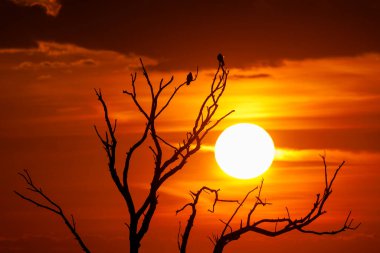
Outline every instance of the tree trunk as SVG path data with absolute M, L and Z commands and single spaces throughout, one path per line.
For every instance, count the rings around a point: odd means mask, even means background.
M 225 245 L 226 247 L 227 242 L 220 240 L 218 240 L 215 245 L 214 248 L 213 253 L 222 253 L 224 249 Z
M 130 253 L 138 253 L 139 251 L 140 244 L 139 240 L 138 240 L 136 235 L 132 236 L 130 236 Z
M 137 253 L 139 252 L 140 244 L 140 239 L 138 238 L 137 227 L 138 221 L 135 217 L 131 215 L 131 221 L 129 229 L 130 230 L 129 233 L 130 249 L 130 253 Z

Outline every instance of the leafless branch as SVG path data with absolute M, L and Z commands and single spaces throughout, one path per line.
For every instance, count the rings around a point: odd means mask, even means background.
M 130 212 L 134 213 L 134 206 L 130 192 L 129 187 L 121 182 L 118 175 L 115 165 L 116 161 L 116 152 L 117 142 L 115 134 L 116 126 L 116 119 L 113 127 L 108 113 L 108 109 L 106 104 L 103 98 L 102 93 L 100 89 L 95 89 L 95 93 L 102 106 L 104 112 L 104 116 L 107 128 L 106 135 L 105 133 L 105 138 L 101 136 L 96 126 L 94 126 L 96 133 L 98 137 L 102 143 L 107 155 L 108 159 L 108 167 L 112 178 L 116 186 L 121 194 L 124 198 L 126 202 Z M 125 172 L 123 173 L 123 180 L 125 176 Z
M 325 180 L 325 188 L 329 187 L 328 186 L 328 180 L 327 169 L 326 158 L 325 160 L 326 155 L 324 154 L 325 155 L 320 155 L 321 159 L 322 158 L 324 166 Z
M 350 218 L 352 212 L 350 211 L 343 225 L 339 229 L 328 231 L 322 231 L 308 230 L 307 226 L 317 219 L 327 211 L 324 210 L 324 206 L 332 192 L 332 187 L 338 173 L 344 164 L 344 160 L 336 169 L 331 180 L 327 180 L 327 169 L 325 156 L 321 156 L 322 158 L 325 170 L 324 176 L 325 180 L 325 186 L 322 194 L 318 194 L 311 210 L 304 216 L 300 218 L 292 218 L 287 207 L 286 206 L 287 218 L 268 219 L 264 219 L 251 223 L 250 218 L 257 205 L 265 205 L 267 201 L 261 201 L 261 197 L 260 197 L 262 185 L 260 186 L 258 195 L 256 197 L 256 202 L 248 214 L 245 226 L 241 226 L 237 229 L 233 230 L 232 232 L 226 233 L 226 225 L 214 245 L 214 253 L 221 253 L 226 245 L 230 242 L 239 239 L 244 234 L 248 232 L 254 232 L 268 236 L 274 237 L 294 230 L 297 230 L 304 233 L 309 233 L 319 235 L 330 235 L 339 233 L 348 230 L 356 230 L 361 224 L 353 225 L 353 219 Z M 230 220 L 225 224 L 229 225 L 232 219 L 246 199 L 246 197 L 236 209 Z M 268 229 L 266 225 L 274 223 L 274 230 Z
M 19 197 L 43 209 L 45 209 L 59 216 L 64 222 L 74 236 L 83 251 L 88 253 L 91 251 L 87 247 L 82 239 L 78 233 L 76 229 L 76 223 L 73 215 L 70 216 L 71 220 L 66 216 L 62 208 L 54 201 L 47 196 L 42 190 L 42 188 L 36 186 L 33 181 L 28 171 L 26 170 L 18 174 L 24 179 L 27 186 L 26 190 L 27 189 L 47 203 L 47 205 L 39 201 L 18 192 L 14 191 Z
M 254 212 L 259 205 L 266 206 L 264 205 L 270 204 L 265 201 L 263 202 L 260 197 L 261 197 L 261 193 L 263 185 L 264 180 L 262 179 L 261 183 L 259 187 L 259 191 L 256 197 L 256 201 L 252 208 L 248 214 L 247 219 L 247 225 L 251 224 L 250 223 L 251 217 Z
M 245 202 L 250 194 L 256 190 L 257 190 L 258 187 L 255 187 L 255 188 L 249 191 L 244 198 L 240 203 L 233 213 L 228 221 L 229 222 L 226 222 L 224 229 L 223 229 L 220 237 L 223 237 L 224 236 L 227 229 L 230 225 L 230 224 L 233 219 Z
M 233 202 L 237 203 L 239 201 L 235 200 L 230 200 L 220 199 L 218 194 L 219 190 L 220 189 L 213 189 L 206 186 L 203 186 L 202 188 L 195 193 L 194 192 L 190 192 L 193 199 L 193 202 L 188 203 L 186 204 L 181 208 L 176 211 L 176 215 L 177 214 L 182 211 L 187 207 L 191 207 L 191 213 L 187 222 L 184 232 L 181 236 L 182 240 L 178 240 L 179 249 L 181 253 L 185 253 L 188 241 L 192 227 L 193 227 L 197 211 L 196 206 L 199 200 L 199 198 L 202 192 L 208 193 L 212 193 L 215 195 L 212 207 L 212 209 L 207 210 L 214 213 L 216 203 L 219 202 Z
M 160 169 L 162 172 L 166 171 L 161 177 L 159 183 L 160 185 L 182 168 L 186 162 L 189 157 L 200 149 L 201 142 L 211 129 L 213 129 L 222 120 L 234 111 L 231 111 L 222 117 L 217 120 L 213 125 L 209 126 L 213 117 L 217 110 L 218 106 L 219 100 L 224 92 L 227 82 L 228 75 L 228 71 L 223 68 L 220 65 L 215 75 L 216 76 L 220 75 L 220 79 L 218 81 L 215 77 L 211 85 L 211 90 L 209 95 L 205 99 L 202 104 L 198 114 L 196 118 L 192 132 L 190 136 L 184 140 L 182 145 L 178 149 L 170 158 L 163 163 Z M 178 164 L 171 168 L 169 166 L 179 159 L 181 160 Z
M 181 239 L 180 239 L 182 235 L 181 232 L 181 222 L 179 222 L 179 227 L 177 235 L 177 246 L 179 251 L 181 251 Z
M 230 230 L 230 232 L 232 232 L 232 228 L 230 224 L 229 223 L 224 221 L 221 219 L 218 220 L 225 225 L 227 229 L 228 227 Z
M 149 117 L 147 113 L 142 107 L 137 98 L 136 85 L 135 83 L 137 78 L 137 74 L 135 73 L 132 75 L 131 73 L 131 78 L 132 92 L 128 92 L 127 90 L 123 90 L 123 93 L 129 95 L 132 99 L 134 103 L 137 107 L 139 111 L 143 114 L 146 119 L 149 119 Z

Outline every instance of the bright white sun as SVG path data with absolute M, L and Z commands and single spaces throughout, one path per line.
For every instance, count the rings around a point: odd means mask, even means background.
M 218 164 L 225 173 L 236 178 L 243 179 L 247 179 L 257 177 L 266 171 L 270 166 L 274 158 L 275 153 L 275 149 L 273 141 L 269 134 L 262 128 L 254 124 L 240 123 L 227 128 L 221 133 L 216 142 L 215 147 L 215 157 Z

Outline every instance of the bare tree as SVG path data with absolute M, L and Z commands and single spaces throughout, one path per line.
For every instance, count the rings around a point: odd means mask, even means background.
M 209 94 L 204 98 L 191 130 L 186 133 L 184 138 L 178 146 L 172 145 L 159 134 L 156 128 L 156 121 L 169 106 L 179 91 L 196 80 L 198 75 L 198 68 L 195 76 L 190 72 L 182 83 L 175 87 L 166 101 L 161 101 L 163 92 L 173 85 L 174 77 L 165 83 L 162 78 L 157 87 L 152 82 L 142 60 L 140 59 L 143 74 L 150 93 L 150 108 L 144 108 L 139 99 L 136 89 L 137 73 L 131 75 L 132 91 L 124 90 L 123 93 L 130 97 L 137 109 L 144 117 L 146 122 L 140 138 L 129 148 L 124 159 L 124 167 L 120 169 L 116 168 L 116 156 L 117 144 L 116 131 L 117 121 L 110 119 L 107 106 L 100 89 L 95 89 L 95 93 L 103 108 L 106 125 L 106 131 L 103 136 L 95 125 L 94 127 L 97 135 L 102 144 L 107 156 L 109 172 L 114 183 L 125 202 L 129 213 L 129 223 L 126 224 L 129 230 L 130 253 L 138 253 L 141 242 L 148 230 L 156 209 L 159 189 L 167 180 L 183 169 L 189 158 L 199 150 L 202 142 L 209 132 L 233 111 L 229 112 L 220 118 L 214 119 L 215 114 L 219 106 L 219 101 L 223 94 L 227 84 L 228 72 L 225 68 L 224 63 L 220 62 L 210 86 Z M 132 161 L 137 150 L 150 142 L 154 142 L 149 148 L 153 155 L 154 163 L 152 170 L 152 177 L 149 190 L 141 205 L 136 205 L 136 197 L 131 193 L 129 176 Z M 60 208 L 43 193 L 33 186 L 30 176 L 26 171 L 26 175 L 21 174 L 34 191 L 54 206 L 57 210 L 46 206 L 17 192 L 20 197 L 26 200 L 61 216 L 85 252 L 89 252 L 87 248 L 76 232 L 74 218 L 70 224 Z M 164 154 L 169 149 L 171 154 Z
M 214 245 L 213 253 L 221 253 L 226 245 L 231 242 L 237 240 L 243 235 L 250 232 L 261 234 L 267 236 L 274 237 L 295 230 L 303 233 L 307 233 L 319 235 L 333 235 L 348 230 L 356 230 L 360 225 L 360 223 L 354 225 L 350 210 L 342 226 L 337 229 L 329 231 L 316 231 L 311 229 L 307 229 L 307 226 L 314 222 L 321 216 L 326 213 L 324 206 L 332 192 L 332 187 L 338 173 L 345 163 L 344 161 L 338 166 L 330 180 L 328 178 L 328 174 L 326 160 L 325 156 L 321 156 L 324 164 L 324 176 L 325 186 L 322 194 L 318 193 L 310 211 L 300 218 L 292 218 L 287 207 L 286 208 L 287 216 L 282 218 L 264 218 L 256 221 L 252 221 L 253 214 L 259 206 L 264 206 L 272 204 L 261 198 L 263 183 L 263 179 L 260 185 L 249 191 L 238 205 L 233 213 L 227 221 L 220 220 L 224 225 L 222 232 L 218 235 L 214 235 L 210 239 Z M 185 232 L 182 236 L 183 238 L 179 248 L 181 253 L 186 252 L 186 247 L 190 232 L 195 219 L 196 211 L 196 206 L 200 193 L 203 191 L 215 192 L 215 198 L 211 212 L 213 212 L 216 204 L 219 200 L 218 191 L 210 189 L 204 186 L 196 193 L 191 193 L 193 198 L 193 202 L 187 204 L 176 212 L 181 211 L 188 206 L 192 206 L 192 213 L 187 223 Z M 248 213 L 244 222 L 241 220 L 238 228 L 233 228 L 231 223 L 240 209 L 246 202 L 249 196 L 256 191 L 258 191 L 251 209 Z M 267 228 L 272 226 L 272 230 Z
M 174 89 L 168 100 L 160 107 L 160 96 L 164 90 L 170 86 L 174 79 L 173 77 L 165 84 L 162 78 L 156 92 L 147 71 L 142 61 L 141 62 L 142 70 L 150 91 L 151 103 L 149 110 L 144 109 L 138 100 L 135 86 L 136 78 L 136 74 L 132 75 L 132 91 L 123 90 L 123 93 L 131 97 L 138 110 L 144 115 L 146 122 L 145 128 L 142 135 L 138 141 L 131 147 L 127 153 L 121 179 L 119 177 L 117 170 L 115 166 L 117 141 L 115 136 L 116 126 L 116 121 L 112 125 L 108 113 L 107 106 L 100 90 L 96 90 L 96 94 L 104 109 L 105 120 L 107 125 L 107 131 L 103 137 L 95 127 L 96 132 L 103 145 L 109 161 L 108 166 L 112 178 L 120 193 L 123 197 L 127 205 L 130 219 L 128 224 L 130 245 L 130 252 L 134 253 L 138 252 L 142 240 L 149 228 L 150 223 L 157 207 L 157 194 L 160 187 L 171 177 L 183 168 L 190 156 L 194 154 L 200 149 L 202 141 L 211 130 L 223 119 L 234 111 L 231 111 L 220 118 L 212 122 L 213 117 L 217 110 L 219 101 L 225 90 L 227 82 L 228 72 L 221 63 L 218 67 L 211 84 L 210 92 L 203 101 L 193 126 L 192 131 L 186 133 L 186 137 L 179 146 L 175 147 L 158 134 L 155 123 L 157 119 L 169 105 L 176 94 L 185 85 L 189 85 L 191 81 L 195 81 L 197 77 L 198 71 L 193 80 L 187 79 Z M 155 145 L 149 146 L 154 158 L 154 165 L 152 179 L 150 185 L 150 189 L 144 201 L 140 206 L 136 206 L 135 200 L 130 191 L 130 183 L 128 179 L 128 174 L 130 169 L 131 161 L 136 150 L 142 146 L 142 144 L 148 140 L 148 135 Z M 168 146 L 174 151 L 168 159 L 164 159 L 164 146 Z
M 229 73 L 226 69 L 222 55 L 218 55 L 219 64 L 211 83 L 209 92 L 203 100 L 191 130 L 186 133 L 183 140 L 176 146 L 161 136 L 156 128 L 156 121 L 168 107 L 181 89 L 195 81 L 198 75 L 198 68 L 195 76 L 190 72 L 182 83 L 178 84 L 171 92 L 167 100 L 161 101 L 163 93 L 173 86 L 173 76 L 166 83 L 162 78 L 156 87 L 152 82 L 142 60 L 140 60 L 142 70 L 150 95 L 149 108 L 144 108 L 138 96 L 136 89 L 137 73 L 131 74 L 131 82 L 132 90 L 123 90 L 124 94 L 130 97 L 137 109 L 145 119 L 145 125 L 139 139 L 127 150 L 123 168 L 116 168 L 117 139 L 116 137 L 117 119 L 111 120 L 106 102 L 100 89 L 95 89 L 95 93 L 103 109 L 106 126 L 105 134 L 101 134 L 95 125 L 94 128 L 108 159 L 108 169 L 111 177 L 118 191 L 125 201 L 129 216 L 129 220 L 126 224 L 129 230 L 130 253 L 137 253 L 144 237 L 148 231 L 158 203 L 158 194 L 162 185 L 179 171 L 183 169 L 189 158 L 199 150 L 202 142 L 211 130 L 234 111 L 229 112 L 220 118 L 214 119 L 219 106 L 219 102 L 225 90 Z M 222 252 L 225 246 L 232 241 L 239 239 L 242 235 L 248 232 L 254 232 L 269 236 L 275 236 L 295 230 L 305 233 L 322 234 L 335 234 L 347 230 L 356 229 L 359 225 L 353 227 L 350 212 L 344 224 L 340 229 L 328 232 L 319 232 L 305 229 L 310 224 L 324 213 L 324 205 L 332 192 L 332 185 L 344 161 L 338 168 L 329 182 L 326 163 L 324 155 L 323 160 L 325 167 L 325 188 L 323 194 L 318 194 L 312 209 L 303 218 L 295 219 L 291 217 L 289 211 L 287 217 L 274 219 L 262 219 L 253 223 L 252 216 L 257 207 L 269 204 L 261 199 L 262 184 L 248 193 L 242 201 L 219 199 L 219 190 L 212 189 L 205 186 L 196 192 L 191 192 L 193 201 L 183 206 L 177 213 L 188 207 L 192 210 L 183 234 L 179 230 L 178 237 L 178 247 L 181 253 L 185 252 L 196 215 L 196 206 L 202 192 L 211 193 L 215 196 L 213 206 L 209 211 L 213 212 L 217 202 L 237 202 L 238 206 L 227 222 L 221 220 L 225 225 L 220 235 L 212 237 L 215 253 Z M 33 182 L 29 172 L 25 170 L 20 176 L 25 180 L 28 189 L 38 197 L 32 198 L 18 192 L 14 192 L 21 198 L 60 217 L 78 242 L 83 252 L 90 252 L 78 233 L 76 229 L 76 223 L 73 216 L 69 219 L 58 204 L 49 197 L 38 187 Z M 131 165 L 137 150 L 146 147 L 147 144 L 153 156 L 154 162 L 151 172 L 150 188 L 142 202 L 138 204 L 137 198 L 131 191 L 129 172 L 133 169 Z M 251 193 L 258 190 L 255 201 L 244 223 L 241 221 L 239 228 L 233 229 L 231 223 Z M 274 230 L 269 230 L 262 225 L 274 224 Z

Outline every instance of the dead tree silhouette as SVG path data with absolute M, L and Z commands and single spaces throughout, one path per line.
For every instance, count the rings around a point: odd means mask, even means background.
M 116 126 L 116 120 L 112 125 L 109 117 L 107 106 L 99 89 L 95 91 L 97 96 L 103 107 L 107 130 L 105 137 L 101 135 L 95 126 L 95 130 L 106 151 L 109 162 L 108 167 L 113 180 L 119 191 L 125 200 L 128 209 L 130 221 L 128 225 L 129 231 L 130 249 L 130 253 L 137 253 L 140 247 L 141 241 L 147 232 L 157 206 L 157 193 L 160 187 L 171 177 L 183 168 L 190 156 L 194 154 L 200 149 L 202 141 L 211 130 L 233 111 L 229 112 L 220 118 L 212 122 L 213 117 L 217 110 L 219 105 L 219 101 L 225 90 L 227 83 L 228 72 L 223 66 L 219 65 L 212 82 L 210 92 L 203 101 L 191 132 L 187 132 L 185 138 L 178 147 L 172 145 L 158 134 L 155 124 L 156 120 L 169 105 L 176 94 L 185 85 L 189 83 L 189 78 L 175 88 L 168 100 L 159 109 L 159 99 L 162 92 L 174 81 L 173 77 L 165 84 L 161 78 L 157 92 L 154 90 L 154 86 L 151 81 L 148 73 L 142 61 L 140 60 L 142 68 L 143 74 L 149 87 L 151 99 L 151 106 L 149 112 L 144 109 L 137 98 L 136 87 L 135 89 L 136 74 L 132 75 L 132 91 L 123 90 L 123 93 L 131 97 L 138 110 L 143 114 L 146 120 L 146 125 L 141 137 L 129 150 L 126 155 L 125 164 L 122 175 L 122 179 L 119 178 L 115 165 L 116 157 L 116 149 L 117 141 L 115 136 Z M 155 145 L 149 147 L 153 155 L 155 163 L 149 192 L 141 206 L 137 207 L 134 198 L 131 193 L 128 178 L 132 158 L 135 151 L 148 139 L 148 133 Z M 164 160 L 163 150 L 163 146 L 168 146 L 173 150 L 173 154 L 169 158 Z M 193 82 L 197 79 L 198 71 L 192 81 Z
M 156 128 L 156 121 L 159 117 L 168 107 L 180 89 L 196 81 L 198 74 L 198 67 L 195 76 L 190 72 L 184 81 L 174 88 L 167 100 L 160 104 L 160 100 L 162 93 L 172 86 L 174 79 L 173 75 L 167 83 L 161 78 L 158 88 L 154 86 L 144 65 L 140 58 L 142 71 L 150 93 L 150 106 L 148 110 L 143 107 L 139 100 L 136 88 L 137 73 L 131 75 L 132 91 L 124 90 L 123 93 L 130 97 L 137 109 L 145 118 L 146 123 L 140 138 L 130 148 L 126 154 L 124 165 L 120 174 L 116 166 L 117 139 L 115 135 L 117 124 L 117 120 L 111 121 L 107 106 L 100 89 L 95 89 L 95 93 L 103 109 L 106 126 L 106 131 L 103 136 L 94 125 L 95 131 L 105 150 L 108 160 L 108 169 L 114 184 L 126 203 L 129 215 L 129 222 L 127 226 L 129 230 L 130 253 L 138 253 L 141 242 L 148 230 L 157 207 L 158 191 L 162 185 L 184 167 L 190 157 L 200 149 L 203 140 L 213 128 L 219 124 L 224 118 L 231 114 L 233 110 L 214 120 L 214 116 L 218 109 L 220 100 L 225 90 L 229 71 L 220 63 L 211 82 L 209 94 L 204 98 L 194 122 L 192 129 L 188 132 L 178 146 L 174 146 L 160 136 Z M 149 148 L 154 158 L 154 166 L 152 170 L 152 177 L 149 190 L 141 205 L 136 205 L 136 197 L 131 194 L 129 175 L 132 160 L 136 151 L 150 140 L 154 143 Z M 77 232 L 74 219 L 70 223 L 59 206 L 34 185 L 28 172 L 24 174 L 20 174 L 31 188 L 28 189 L 41 196 L 51 204 L 53 208 L 47 206 L 22 194 L 15 192 L 21 198 L 61 216 L 66 225 L 75 236 L 84 252 L 90 252 Z M 164 147 L 170 147 L 172 154 L 164 154 Z
M 124 90 L 123 93 L 130 97 L 139 112 L 144 116 L 146 123 L 140 137 L 129 149 L 124 160 L 124 167 L 120 169 L 116 168 L 117 137 L 116 139 L 117 120 L 111 120 L 108 112 L 108 108 L 100 89 L 95 89 L 95 93 L 103 109 L 106 128 L 105 135 L 100 134 L 98 128 L 94 126 L 95 131 L 105 151 L 108 161 L 108 169 L 111 177 L 118 191 L 125 201 L 129 216 L 129 223 L 126 224 L 129 230 L 129 253 L 138 253 L 142 241 L 148 230 L 158 204 L 158 193 L 162 185 L 179 171 L 183 169 L 189 158 L 199 150 L 202 142 L 212 129 L 216 127 L 221 121 L 233 112 L 233 110 L 218 118 L 214 119 L 219 106 L 219 102 L 225 91 L 229 72 L 225 67 L 223 55 L 219 54 L 217 58 L 219 62 L 218 67 L 211 82 L 209 93 L 204 97 L 194 121 L 192 129 L 184 135 L 182 142 L 177 147 L 171 144 L 161 136 L 156 128 L 156 121 L 162 113 L 166 110 L 180 90 L 196 80 L 198 76 L 198 69 L 194 76 L 190 72 L 182 83 L 175 87 L 165 101 L 161 101 L 163 92 L 173 85 L 174 77 L 165 83 L 162 78 L 158 86 L 154 86 L 144 65 L 140 58 L 141 67 L 150 95 L 150 106 L 148 110 L 143 107 L 136 91 L 137 73 L 131 75 L 132 91 Z M 287 218 L 265 219 L 251 223 L 252 215 L 258 206 L 263 206 L 270 204 L 260 198 L 262 185 L 247 193 L 242 201 L 219 199 L 219 191 L 203 186 L 197 193 L 192 192 L 193 202 L 187 204 L 177 211 L 177 213 L 188 207 L 192 207 L 192 212 L 188 221 L 183 235 L 178 234 L 178 245 L 180 252 L 185 252 L 196 215 L 196 206 L 202 191 L 215 194 L 215 199 L 211 212 L 218 202 L 234 202 L 238 203 L 236 210 L 225 224 L 223 231 L 219 235 L 212 238 L 215 253 L 222 252 L 225 246 L 230 242 L 238 239 L 247 232 L 254 232 L 270 236 L 275 236 L 295 230 L 305 233 L 324 234 L 334 234 L 350 229 L 355 229 L 359 226 L 352 226 L 352 221 L 349 214 L 342 228 L 331 232 L 317 232 L 305 228 L 324 213 L 324 205 L 331 193 L 333 183 L 343 163 L 337 169 L 332 179 L 328 182 L 326 162 L 323 156 L 325 167 L 325 188 L 322 196 L 318 194 L 311 211 L 302 218 L 298 219 L 291 218 L 289 213 Z M 132 194 L 129 175 L 132 166 L 132 161 L 135 157 L 136 151 L 149 143 L 153 143 L 149 148 L 154 158 L 150 186 L 145 198 L 142 202 L 136 201 L 137 197 Z M 47 210 L 59 216 L 73 235 L 84 252 L 91 252 L 88 248 L 77 231 L 74 217 L 68 218 L 60 206 L 43 192 L 41 188 L 35 185 L 28 171 L 26 170 L 19 175 L 25 180 L 28 190 L 35 194 L 34 198 L 25 195 L 15 191 L 19 197 L 39 207 Z M 259 190 L 256 201 L 247 216 L 247 220 L 234 230 L 231 226 L 231 222 L 241 207 L 246 201 L 250 194 L 256 190 Z M 274 230 L 268 230 L 260 226 L 264 224 L 274 224 Z M 169 149 L 171 153 L 165 153 Z
M 210 212 L 214 212 L 217 202 L 237 202 L 238 205 L 233 213 L 227 221 L 220 220 L 224 225 L 222 232 L 209 238 L 214 245 L 213 253 L 221 253 L 226 245 L 233 241 L 237 240 L 243 235 L 251 232 L 260 234 L 271 237 L 278 236 L 296 230 L 303 233 L 307 233 L 319 235 L 333 235 L 348 230 L 356 230 L 360 225 L 360 223 L 353 225 L 353 219 L 351 219 L 351 212 L 350 210 L 342 226 L 336 230 L 324 231 L 308 230 L 307 226 L 311 224 L 321 216 L 326 213 L 324 206 L 332 192 L 332 187 L 337 175 L 345 163 L 344 161 L 338 166 L 330 180 L 328 180 L 328 172 L 325 154 L 322 158 L 324 166 L 324 175 L 325 185 L 322 194 L 318 193 L 310 211 L 300 218 L 291 217 L 290 212 L 286 206 L 286 217 L 280 218 L 264 218 L 256 221 L 252 221 L 253 214 L 259 206 L 264 206 L 272 204 L 261 198 L 263 183 L 263 179 L 260 185 L 249 191 L 241 201 L 227 200 L 223 200 L 219 199 L 218 190 L 211 189 L 205 186 L 196 193 L 190 192 L 194 202 L 188 203 L 176 212 L 180 212 L 189 206 L 193 209 L 187 223 L 185 232 L 181 235 L 179 230 L 177 242 L 181 253 L 185 253 L 187 244 L 197 211 L 196 207 L 201 191 L 207 191 L 215 194 L 214 203 Z M 255 191 L 259 191 L 255 197 L 252 207 L 248 213 L 245 220 L 241 220 L 238 228 L 233 228 L 231 223 L 240 209 L 246 202 L 249 196 Z M 268 225 L 272 225 L 273 229 L 268 229 Z

